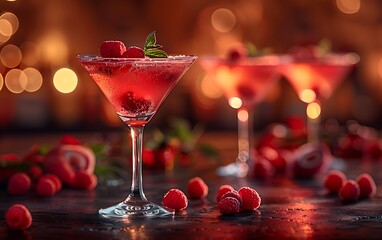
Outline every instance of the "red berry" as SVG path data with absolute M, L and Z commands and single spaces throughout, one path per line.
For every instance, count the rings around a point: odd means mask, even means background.
M 340 190 L 339 193 L 340 198 L 345 201 L 356 201 L 360 196 L 360 188 L 358 184 L 358 183 L 353 180 L 347 180 Z
M 152 109 L 152 105 L 151 101 L 142 97 L 135 97 L 133 92 L 129 91 L 124 95 L 120 98 L 121 105 L 131 114 L 134 116 L 137 115 L 141 115 L 141 114 L 150 112 Z
M 10 179 L 8 183 L 7 189 L 9 194 L 14 195 L 22 195 L 27 194 L 31 187 L 31 183 L 32 183 L 30 178 L 27 174 L 23 173 L 15 173 Z
M 155 155 L 156 165 L 159 169 L 169 170 L 173 169 L 174 163 L 176 157 L 176 153 L 175 149 L 172 146 L 166 145 L 157 150 L 157 151 Z
M 32 166 L 28 168 L 27 172 L 30 177 L 33 181 L 35 181 L 41 177 L 43 173 L 43 172 L 42 168 L 37 165 L 32 165 Z
M 61 190 L 62 188 L 62 183 L 60 179 L 55 175 L 53 174 L 51 174 L 47 173 L 49 174 L 44 174 L 41 178 L 47 179 L 51 180 L 54 184 L 55 188 L 55 192 L 57 192 Z
M 190 179 L 188 183 L 187 190 L 188 196 L 191 198 L 195 199 L 204 198 L 207 196 L 208 192 L 208 187 L 204 180 L 199 177 L 195 177 L 191 179 Z
M 154 168 L 155 164 L 155 151 L 146 147 L 143 147 L 142 152 L 142 158 L 143 162 L 142 162 L 145 166 L 150 168 Z
M 30 212 L 24 205 L 20 204 L 15 204 L 8 209 L 5 215 L 5 219 L 7 224 L 10 229 L 15 230 L 25 230 L 31 226 L 32 222 L 32 216 Z
M 240 205 L 239 201 L 235 198 L 231 197 L 222 198 L 220 202 L 219 200 L 218 207 L 219 209 L 222 214 L 231 214 L 238 213 L 240 210 Z
M 216 198 L 217 202 L 219 202 L 224 194 L 233 190 L 235 189 L 232 186 L 228 185 L 223 185 L 219 188 Z
M 242 187 L 238 191 L 242 199 L 242 203 L 241 208 L 243 210 L 253 210 L 257 209 L 260 205 L 261 203 L 261 199 L 258 193 L 253 189 L 249 187 Z
M 144 58 L 145 56 L 144 52 L 140 47 L 134 46 L 130 46 L 130 48 L 129 46 L 125 52 L 124 52 L 122 56 L 126 58 Z
M 37 184 L 36 189 L 38 195 L 44 197 L 49 197 L 53 196 L 57 192 L 56 190 L 56 186 L 53 180 L 52 180 L 48 178 L 40 178 L 40 179 Z
M 177 189 L 170 189 L 164 196 L 162 200 L 162 205 L 169 208 L 173 209 L 176 211 L 181 211 L 185 209 L 188 205 L 188 200 L 184 193 L 181 190 Z
M 97 186 L 98 182 L 96 175 L 92 174 L 90 174 L 84 171 L 81 171 L 76 173 L 74 182 L 73 183 L 73 187 L 80 189 L 91 190 L 95 188 Z
M 231 61 L 237 61 L 248 56 L 248 50 L 244 47 L 235 47 L 231 49 L 230 49 L 227 55 L 227 59 Z
M 359 185 L 360 189 L 360 197 L 365 198 L 369 197 L 373 197 L 376 194 L 377 188 L 374 180 L 369 174 L 365 173 L 358 176 L 357 180 L 356 180 Z
M 327 190 L 331 193 L 338 193 L 341 188 L 346 181 L 347 179 L 344 173 L 340 171 L 334 170 L 332 171 L 330 171 L 326 176 L 324 180 L 324 185 Z
M 330 164 L 332 159 L 330 155 L 329 150 L 325 145 L 319 145 L 308 143 L 298 148 L 294 153 L 294 172 L 296 177 L 303 178 L 311 178 L 317 175 L 327 169 Z
M 82 143 L 79 140 L 72 135 L 70 134 L 66 134 L 68 135 L 63 136 L 61 140 L 60 141 L 61 144 L 70 145 L 79 145 Z
M 100 49 L 100 53 L 101 57 L 108 58 L 118 58 L 122 57 L 122 55 L 126 50 L 126 48 L 123 42 L 119 41 L 105 41 L 101 44 Z
M 225 198 L 229 197 L 236 198 L 239 202 L 240 206 L 242 203 L 242 199 L 240 195 L 236 190 L 231 190 L 233 191 L 230 191 L 226 193 L 221 197 L 220 201 L 224 199 Z
M 275 173 L 275 169 L 272 165 L 267 159 L 260 157 L 259 157 L 256 162 L 254 169 L 254 174 L 255 178 L 261 179 L 264 180 L 268 179 L 274 175 Z

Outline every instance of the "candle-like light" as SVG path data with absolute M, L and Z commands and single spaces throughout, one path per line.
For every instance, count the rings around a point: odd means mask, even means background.
M 27 79 L 25 73 L 24 73 L 19 69 L 12 69 L 6 74 L 5 79 L 5 84 L 9 91 L 10 91 L 13 93 L 19 93 L 23 92 L 27 83 Z
M 202 80 L 201 83 L 200 87 L 202 92 L 206 97 L 214 99 L 220 98 L 222 95 L 223 94 L 221 89 L 216 85 L 215 81 L 214 81 L 207 75 L 205 75 Z
M 27 79 L 27 82 L 25 87 L 25 91 L 32 92 L 39 90 L 42 85 L 43 81 L 42 75 L 41 74 L 37 69 L 33 68 L 27 68 L 23 70 L 23 71 Z
M 344 13 L 349 14 L 353 14 L 359 12 L 361 7 L 361 1 L 359 0 L 337 0 L 336 3 L 339 10 Z
M 242 100 L 240 98 L 236 97 L 233 97 L 229 99 L 229 104 L 232 108 L 237 109 L 239 109 L 242 105 Z
M 59 92 L 64 93 L 70 93 L 74 91 L 77 86 L 78 80 L 76 73 L 72 70 L 67 68 L 60 68 L 54 75 L 53 82 L 54 86 Z
M 20 63 L 22 58 L 22 54 L 20 49 L 16 46 L 12 44 L 7 44 L 9 45 L 4 46 L 1 51 L 0 54 L 0 59 L 4 66 L 9 68 L 13 68 L 17 67 Z
M 310 103 L 316 100 L 316 95 L 314 91 L 310 89 L 306 89 L 302 91 L 299 97 L 302 101 L 306 103 Z
M 228 9 L 224 8 L 221 8 L 214 11 L 211 16 L 211 23 L 212 25 L 217 31 L 222 32 L 227 32 L 231 31 L 234 27 L 236 23 L 236 17 L 232 11 Z
M 316 102 L 311 102 L 313 103 L 309 103 L 306 110 L 307 116 L 311 119 L 316 119 L 320 116 L 321 112 L 321 109 L 320 104 L 319 104 Z

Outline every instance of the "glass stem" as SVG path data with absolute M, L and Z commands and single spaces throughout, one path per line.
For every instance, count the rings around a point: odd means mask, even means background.
M 312 102 L 319 105 L 317 105 L 317 109 L 312 110 L 312 113 L 310 113 L 308 112 L 309 104 L 307 106 L 307 134 L 308 132 L 307 139 L 308 143 L 317 144 L 319 143 L 320 139 L 320 131 L 321 111 L 320 104 L 318 101 Z M 309 116 L 311 115 L 309 114 L 313 114 L 313 116 Z
M 239 171 L 243 171 L 238 175 L 246 175 L 249 167 L 252 163 L 253 159 L 253 154 L 251 148 L 252 148 L 253 134 L 253 123 L 251 113 L 249 112 L 247 107 L 242 107 L 237 111 L 238 125 L 238 152 L 237 163 L 239 166 Z
M 131 191 L 129 197 L 130 198 L 139 198 L 142 200 L 147 201 L 147 200 L 143 191 L 142 178 L 142 154 L 143 138 L 143 134 L 144 126 L 137 127 L 133 126 L 129 126 L 130 128 L 130 132 L 132 143 L 132 176 Z

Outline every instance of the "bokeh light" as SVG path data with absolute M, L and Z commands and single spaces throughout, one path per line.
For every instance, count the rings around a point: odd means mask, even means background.
M 7 44 L 9 45 L 4 46 L 1 51 L 0 54 L 0 59 L 4 66 L 9 68 L 13 68 L 18 66 L 20 63 L 22 58 L 22 54 L 20 49 L 16 46 L 12 44 Z
M 242 105 L 242 100 L 240 98 L 236 97 L 233 97 L 229 99 L 229 104 L 232 108 L 237 109 L 239 109 Z
M 4 19 L 0 19 L 0 34 L 4 36 L 4 37 L 8 37 L 12 35 L 12 26 L 10 22 L 8 20 Z
M 31 42 L 24 42 L 20 47 L 20 49 L 22 53 L 22 61 L 21 63 L 26 66 L 33 66 L 37 65 L 38 62 L 40 57 L 39 52 L 35 43 Z
M 299 97 L 302 101 L 306 103 L 310 103 L 316 100 L 316 94 L 313 90 L 309 89 L 305 89 L 300 93 Z
M 211 23 L 214 28 L 215 29 L 220 32 L 224 32 L 223 33 L 231 31 L 234 27 L 236 23 L 236 18 L 233 12 L 228 9 L 222 8 L 221 8 L 214 11 L 211 16 Z
M 19 26 L 19 21 L 16 15 L 10 12 L 4 12 L 0 17 L 0 21 L 3 20 L 8 22 L 11 26 L 11 31 L 9 36 L 13 35 L 18 30 Z
M 239 120 L 244 122 L 248 120 L 249 118 L 249 116 L 248 111 L 244 110 L 239 110 L 238 113 L 238 118 Z
M 42 37 L 38 45 L 39 51 L 41 55 L 41 59 L 47 63 L 52 65 L 55 66 L 63 65 L 67 63 L 68 56 L 69 54 L 69 50 L 67 45 L 65 36 L 60 32 L 52 32 Z
M 313 103 L 309 103 L 306 110 L 307 116 L 311 119 L 316 119 L 320 116 L 321 112 L 321 108 L 319 104 L 316 102 L 311 102 Z
M 361 7 L 361 1 L 359 0 L 337 0 L 336 2 L 338 9 L 342 12 L 346 14 L 353 14 L 359 12 L 359 11 Z
M 2 74 L 0 74 L 0 92 L 4 84 L 4 80 Z
M 209 98 L 216 99 L 220 98 L 223 94 L 222 90 L 219 88 L 213 79 L 212 79 L 207 75 L 205 75 L 201 82 L 201 90 L 204 95 Z
M 40 89 L 42 85 L 43 81 L 42 75 L 41 74 L 37 69 L 33 68 L 27 68 L 23 70 L 23 71 L 27 79 L 27 82 L 25 87 L 25 91 L 32 92 L 34 92 Z
M 76 73 L 72 70 L 67 68 L 60 68 L 54 75 L 53 82 L 54 86 L 59 92 L 64 93 L 70 93 L 74 91 L 77 86 L 78 80 Z
M 12 69 L 6 74 L 5 79 L 5 84 L 9 91 L 13 93 L 19 93 L 23 92 L 26 86 L 27 82 L 27 78 L 24 72 L 23 72 L 19 69 Z

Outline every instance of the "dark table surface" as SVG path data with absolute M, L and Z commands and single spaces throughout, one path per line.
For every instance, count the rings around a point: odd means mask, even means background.
M 42 198 L 32 195 L 18 197 L 10 196 L 4 191 L 0 191 L 0 239 L 382 239 L 382 190 L 379 184 L 382 183 L 382 173 L 380 163 L 362 164 L 358 161 L 347 162 L 345 172 L 351 178 L 355 178 L 359 173 L 367 172 L 375 177 L 378 187 L 377 195 L 373 198 L 345 204 L 335 196 L 328 196 L 322 186 L 322 177 L 309 180 L 297 180 L 284 177 L 275 178 L 269 182 L 264 182 L 247 177 L 243 179 L 218 177 L 215 173 L 216 164 L 200 157 L 188 167 L 177 168 L 171 173 L 163 173 L 144 171 L 144 189 L 147 197 L 153 202 L 160 203 L 163 196 L 171 187 L 186 190 L 187 181 L 192 177 L 201 176 L 209 186 L 209 193 L 206 200 L 191 200 L 187 209 L 176 214 L 173 218 L 153 219 L 138 219 L 122 222 L 116 222 L 100 217 L 97 212 L 99 208 L 109 206 L 125 199 L 129 193 L 130 179 L 124 179 L 116 187 L 103 182 L 93 191 L 84 191 L 65 189 L 52 198 Z M 257 211 L 239 213 L 232 216 L 222 216 L 219 212 L 215 198 L 218 187 L 224 184 L 230 184 L 236 188 L 249 186 L 257 190 L 262 198 L 262 204 Z M 3 217 L 7 208 L 15 203 L 25 204 L 30 210 L 33 216 L 33 225 L 23 233 L 8 230 Z M 235 134 L 208 134 L 201 139 L 216 145 L 227 158 L 235 156 Z M 43 136 L 26 138 L 18 136 L 0 138 L 0 153 L 20 149 L 23 143 L 26 147 L 29 142 L 46 141 L 55 136 Z

